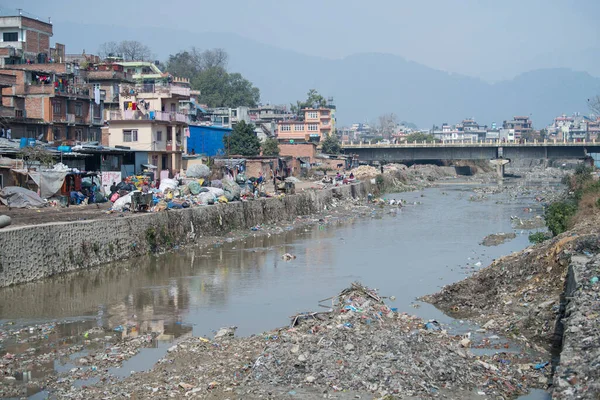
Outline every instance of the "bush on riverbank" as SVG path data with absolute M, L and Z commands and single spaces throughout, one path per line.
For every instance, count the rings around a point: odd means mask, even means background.
M 578 223 L 598 213 L 598 208 L 600 205 L 600 182 L 593 178 L 593 168 L 583 164 L 579 164 L 573 174 L 566 177 L 563 182 L 568 185 L 569 191 L 569 196 L 564 200 L 552 203 L 545 211 L 545 218 L 546 224 L 554 236 L 564 232 L 574 226 Z

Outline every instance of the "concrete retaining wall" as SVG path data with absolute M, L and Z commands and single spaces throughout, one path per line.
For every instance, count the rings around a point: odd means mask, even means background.
M 209 206 L 147 214 L 138 214 L 99 220 L 53 223 L 4 229 L 0 233 L 0 287 L 28 282 L 58 274 L 87 268 L 148 253 L 159 247 L 193 243 L 199 237 L 224 234 L 234 229 L 245 229 L 258 224 L 293 220 L 296 216 L 307 215 L 320 211 L 334 199 L 363 198 L 367 195 L 367 185 L 363 182 L 319 191 L 308 191 L 280 199 L 274 198 Z

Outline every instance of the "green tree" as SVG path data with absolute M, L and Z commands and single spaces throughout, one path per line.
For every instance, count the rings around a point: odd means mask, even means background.
M 336 135 L 330 134 L 323 140 L 322 145 L 322 152 L 326 154 L 339 154 L 341 151 L 341 147 L 338 139 Z
M 31 169 L 33 166 L 38 164 L 43 167 L 51 167 L 54 163 L 54 156 L 49 150 L 44 147 L 39 145 L 33 146 L 27 146 L 19 150 L 18 156 L 24 161 L 25 166 L 27 170 Z
M 551 204 L 545 211 L 544 217 L 547 226 L 554 236 L 564 232 L 568 229 L 568 225 L 571 218 L 577 211 L 577 206 L 575 203 L 567 201 L 559 201 Z
M 406 142 L 410 143 L 415 141 L 419 142 L 423 142 L 424 141 L 429 143 L 431 142 L 435 142 L 435 138 L 432 134 L 428 134 L 416 132 L 406 136 Z
M 263 142 L 262 147 L 262 154 L 265 156 L 278 156 L 280 152 L 280 150 L 279 145 L 277 140 L 272 138 L 268 138 Z
M 234 108 L 240 106 L 246 106 L 255 107 L 260 100 L 260 93 L 259 89 L 253 86 L 251 82 L 238 73 L 229 74 L 224 68 L 216 66 L 208 68 L 199 72 L 191 82 L 192 87 L 200 91 L 199 101 L 211 107 L 229 107 Z
M 254 129 L 256 128 L 251 124 L 246 124 L 243 120 L 236 125 L 230 134 L 223 137 L 223 141 L 226 154 L 229 155 L 256 156 L 260 154 L 260 141 L 256 135 Z
M 290 104 L 290 109 L 292 113 L 297 115 L 301 119 L 305 118 L 303 114 L 302 116 L 301 110 L 307 108 L 324 108 L 327 104 L 326 99 L 321 95 L 320 95 L 316 89 L 310 89 L 307 94 L 307 99 L 304 101 L 297 101 L 296 104 Z

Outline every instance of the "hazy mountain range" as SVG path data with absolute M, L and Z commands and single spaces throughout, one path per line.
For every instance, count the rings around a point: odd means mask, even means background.
M 68 53 L 80 53 L 84 48 L 87 53 L 97 53 L 99 44 L 107 41 L 138 40 L 151 47 L 161 61 L 169 55 L 193 46 L 202 49 L 221 47 L 230 54 L 229 70 L 241 73 L 261 89 L 261 101 L 276 104 L 288 104 L 304 98 L 307 91 L 313 87 L 326 97 L 332 96 L 338 109 L 338 121 L 343 124 L 368 121 L 374 124 L 380 114 L 394 112 L 401 120 L 412 121 L 422 128 L 429 128 L 434 124 L 455 123 L 467 117 L 474 117 L 481 124 L 499 123 L 516 115 L 530 115 L 537 129 L 546 125 L 558 114 L 575 112 L 588 113 L 587 99 L 600 94 L 600 79 L 587 73 L 561 68 L 533 70 L 519 75 L 513 79 L 492 83 L 466 76 L 433 69 L 395 55 L 371 53 L 358 54 L 336 60 L 310 56 L 260 43 L 229 33 L 209 33 L 195 34 L 185 31 L 166 28 L 149 28 L 141 30 L 107 25 L 82 25 L 71 23 L 54 23 L 54 41 L 66 44 Z M 511 59 L 498 56 L 498 64 L 511 63 Z

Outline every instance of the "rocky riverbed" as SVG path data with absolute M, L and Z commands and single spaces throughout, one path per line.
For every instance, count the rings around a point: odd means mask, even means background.
M 123 380 L 117 377 L 113 368 L 121 365 L 145 347 L 155 346 L 162 339 L 149 328 L 131 332 L 131 327 L 123 326 L 121 331 L 108 331 L 94 327 L 93 320 L 86 329 L 76 329 L 65 334 L 66 323 L 19 327 L 5 325 L 0 336 L 0 344 L 6 352 L 0 366 L 3 376 L 0 395 L 16 397 L 44 389 L 57 398 L 107 398 L 132 395 L 138 398 L 195 396 L 201 398 L 251 398 L 260 397 L 321 398 L 325 395 L 334 398 L 366 398 L 390 396 L 423 398 L 444 395 L 454 398 L 478 397 L 481 393 L 515 397 L 532 387 L 545 388 L 548 380 L 548 370 L 544 364 L 549 358 L 546 348 L 527 343 L 518 349 L 509 341 L 485 332 L 497 329 L 493 324 L 461 333 L 448 333 L 445 326 L 394 310 L 393 302 L 363 304 L 356 294 L 358 304 L 350 303 L 357 311 L 340 307 L 349 297 L 337 297 L 337 305 L 328 304 L 332 312 L 310 319 L 301 318 L 300 324 L 247 338 L 232 338 L 228 335 L 215 339 L 189 338 L 190 327 L 181 327 L 174 347 L 150 372 L 134 374 Z M 260 225 L 248 230 L 239 230 L 220 237 L 204 237 L 197 243 L 205 247 L 261 235 L 273 235 L 310 225 L 324 226 L 346 223 L 360 217 L 378 218 L 398 209 L 398 205 L 367 205 L 365 201 L 336 201 L 324 212 L 284 224 Z M 521 180 L 508 182 L 498 189 L 481 189 L 504 191 L 515 197 L 535 190 Z M 540 193 L 540 204 L 553 195 L 555 190 L 549 186 Z M 25 377 L 19 375 L 22 370 L 40 371 Z M 59 344 L 51 341 L 52 335 L 60 336 Z M 55 375 L 55 362 L 62 366 Z M 456 176 L 445 178 L 450 185 Z M 477 175 L 473 180 L 487 179 Z M 55 344 L 44 345 L 44 340 Z

